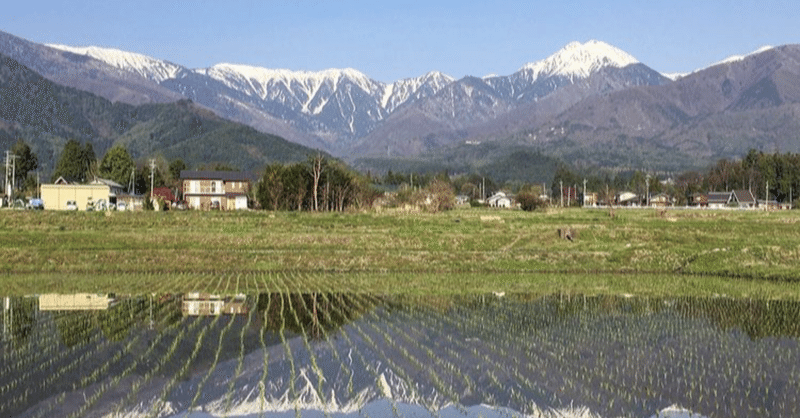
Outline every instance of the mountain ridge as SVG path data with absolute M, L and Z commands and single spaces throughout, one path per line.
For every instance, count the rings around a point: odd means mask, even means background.
M 187 100 L 170 103 L 151 103 L 136 106 L 120 102 L 114 103 L 97 95 L 53 82 L 5 55 L 0 54 L 0 147 L 11 148 L 18 138 L 24 139 L 38 157 L 43 174 L 46 178 L 67 141 L 71 139 L 92 145 L 92 149 L 100 155 L 117 143 L 124 145 L 135 159 L 160 155 L 166 159 L 182 158 L 190 167 L 221 162 L 246 170 L 256 170 L 271 162 L 287 162 L 302 161 L 315 151 L 273 135 L 261 133 L 250 127 L 229 121 Z
M 121 68 L 132 66 L 138 74 L 238 121 L 253 124 L 252 120 L 265 113 L 277 119 L 270 124 L 257 126 L 261 130 L 277 129 L 274 125 L 285 124 L 283 134 L 291 139 L 308 136 L 297 141 L 310 146 L 317 146 L 340 155 L 348 155 L 362 148 L 366 138 L 396 111 L 430 98 L 456 82 L 462 82 L 468 89 L 486 89 L 474 76 L 458 80 L 436 71 L 390 83 L 380 83 L 353 69 L 330 69 L 316 72 L 273 69 L 237 64 L 218 64 L 202 69 L 177 68 L 169 63 L 134 53 L 128 57 L 124 51 L 91 47 L 78 48 L 51 45 L 75 52 L 82 52 Z M 622 67 L 639 62 L 623 51 L 599 41 L 589 41 L 585 43 L 573 42 L 543 60 L 527 63 L 513 75 L 492 77 L 484 80 L 487 85 L 498 90 L 501 97 L 489 98 L 497 93 L 488 94 L 486 98 L 495 108 L 487 115 L 478 117 L 477 122 L 485 122 L 487 117 L 497 117 L 516 107 L 518 101 L 533 101 L 608 67 Z M 475 118 L 479 112 L 467 112 L 462 118 Z M 551 80 L 549 87 L 539 81 L 546 78 Z M 527 91 L 538 81 L 540 86 L 534 91 Z M 152 65 L 151 75 L 144 68 Z
M 389 83 L 377 82 L 355 69 L 331 69 L 317 72 L 268 69 L 237 64 L 218 64 L 205 69 L 191 69 L 138 54 L 127 57 L 123 51 L 105 51 L 107 63 L 75 52 L 102 54 L 101 49 L 66 47 L 70 52 L 29 44 L 25 59 L 55 68 L 67 68 L 81 83 L 103 93 L 103 97 L 135 97 L 126 93 L 134 79 L 147 87 L 135 100 L 153 100 L 150 92 L 167 92 L 165 96 L 187 98 L 225 118 L 244 123 L 260 131 L 274 133 L 301 145 L 324 150 L 352 161 L 365 157 L 377 162 L 387 158 L 422 158 L 436 150 L 437 160 L 443 158 L 440 151 L 466 144 L 493 142 L 523 146 L 582 165 L 621 164 L 626 167 L 699 168 L 712 162 L 707 159 L 732 157 L 746 152 L 748 147 L 795 149 L 796 100 L 800 83 L 795 56 L 781 52 L 792 45 L 758 49 L 671 80 L 627 53 L 602 41 L 571 42 L 548 57 L 522 65 L 518 71 L 502 76 L 452 78 L 437 71 Z M 3 36 L 0 32 L 0 52 L 4 51 Z M 380 173 L 381 166 L 366 168 Z

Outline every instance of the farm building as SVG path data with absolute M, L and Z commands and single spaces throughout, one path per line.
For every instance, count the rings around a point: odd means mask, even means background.
M 231 210 L 248 209 L 248 194 L 252 180 L 252 174 L 239 172 L 215 171 L 181 171 L 184 198 L 189 208 L 207 210 L 212 209 Z
M 507 195 L 503 192 L 497 192 L 492 196 L 487 199 L 487 205 L 491 207 L 506 208 L 511 208 L 512 204 L 511 197 Z
M 105 310 L 112 306 L 117 300 L 111 295 L 99 294 L 78 293 L 65 295 L 59 294 L 43 294 L 38 296 L 39 305 L 39 309 L 43 311 L 61 311 L 84 310 Z
M 53 184 L 45 184 L 41 185 L 41 196 L 45 209 L 58 210 L 68 210 L 67 202 L 74 202 L 78 210 L 85 210 L 89 207 L 101 201 L 112 204 L 116 204 L 118 195 L 123 194 L 123 187 L 117 183 L 106 179 L 96 179 L 89 184 L 72 184 L 66 181 L 61 177 Z

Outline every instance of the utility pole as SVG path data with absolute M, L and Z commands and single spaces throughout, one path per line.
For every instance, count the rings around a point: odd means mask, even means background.
M 769 181 L 766 182 L 765 199 L 765 210 L 768 210 L 769 204 Z
M 132 168 L 131 175 L 129 180 L 128 189 L 128 194 L 132 196 L 134 194 L 135 176 L 135 168 Z
M 562 207 L 564 206 L 563 197 L 563 181 L 560 180 L 559 182 L 560 188 L 560 206 Z
M 153 197 L 154 185 L 154 175 L 155 163 L 155 159 L 151 159 L 150 161 L 151 175 L 150 173 L 151 184 L 150 195 L 151 201 Z
M 10 151 L 6 151 L 6 176 L 5 183 L 6 195 L 8 199 L 9 205 L 13 205 L 13 194 L 15 187 L 15 163 L 17 156 Z
M 586 185 L 587 181 L 584 177 L 583 184 L 583 199 L 582 206 L 585 207 L 586 205 Z
M 3 316 L 3 340 L 9 340 L 12 335 L 11 331 L 13 326 L 12 320 L 13 316 L 11 301 L 10 297 L 6 296 L 4 299 L 3 306 L 4 313 Z
M 649 185 L 650 180 L 650 176 L 648 173 L 646 176 L 646 206 L 649 207 L 650 205 Z

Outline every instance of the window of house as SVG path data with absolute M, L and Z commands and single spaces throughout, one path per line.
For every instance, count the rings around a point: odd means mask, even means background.
M 216 183 L 217 182 L 213 181 L 211 183 L 211 193 L 216 193 Z

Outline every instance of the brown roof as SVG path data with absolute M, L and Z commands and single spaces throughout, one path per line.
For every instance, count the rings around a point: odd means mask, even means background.
M 734 190 L 733 194 L 735 198 L 739 203 L 754 204 L 757 202 L 751 191 L 747 190 Z
M 729 201 L 731 196 L 731 192 L 709 192 L 708 195 L 707 202 L 710 204 L 727 204 Z

